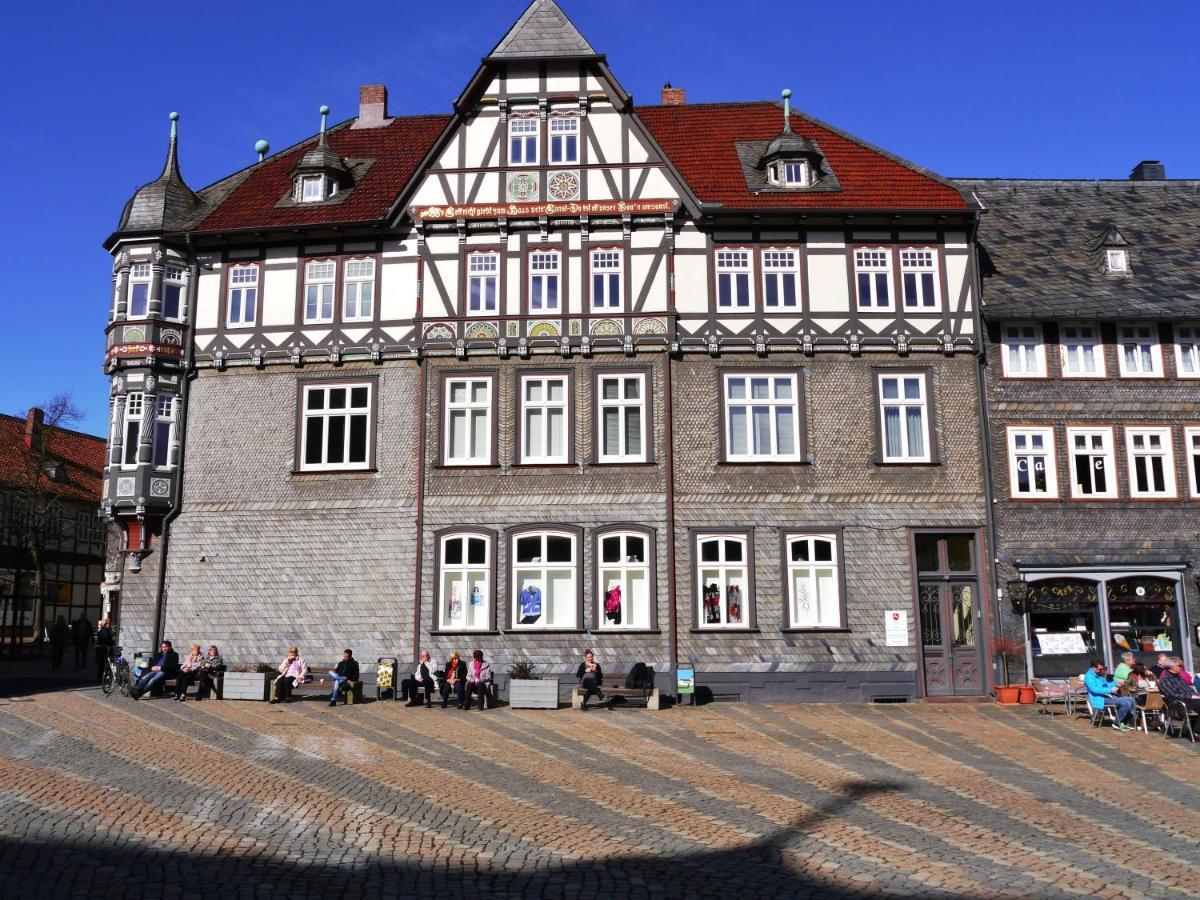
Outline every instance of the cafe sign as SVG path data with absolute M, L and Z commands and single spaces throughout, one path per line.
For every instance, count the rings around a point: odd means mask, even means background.
M 412 208 L 413 217 L 422 221 L 499 218 L 520 218 L 548 216 L 580 216 L 662 214 L 673 213 L 677 202 L 669 199 L 628 201 L 622 200 L 573 201 L 564 202 L 483 204 L 433 206 L 417 206 Z

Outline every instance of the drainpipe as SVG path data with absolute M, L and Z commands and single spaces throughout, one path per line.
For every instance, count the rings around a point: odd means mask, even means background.
M 672 356 L 669 346 L 667 350 L 664 380 L 665 454 L 666 477 L 667 559 L 668 623 L 670 651 L 669 661 L 671 677 L 674 681 L 678 660 L 678 637 L 676 585 L 676 566 L 674 493 L 673 417 Z M 670 687 L 673 696 L 674 690 L 673 683 Z
M 415 504 L 415 531 L 416 543 L 414 561 L 413 659 L 414 664 L 419 660 L 421 637 L 420 631 L 423 577 L 423 505 L 425 481 L 426 441 L 426 421 L 428 401 L 427 394 L 427 364 L 418 354 L 417 361 L 418 370 L 419 414 L 417 426 L 418 459 L 417 466 L 417 480 Z M 432 621 L 437 622 L 436 615 Z

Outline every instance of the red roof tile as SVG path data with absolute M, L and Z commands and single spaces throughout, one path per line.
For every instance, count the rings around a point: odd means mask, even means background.
M 731 209 L 767 208 L 940 209 L 964 210 L 969 207 L 958 191 L 920 168 L 800 114 L 792 113 L 792 128 L 796 133 L 816 141 L 841 185 L 840 192 L 786 193 L 751 193 L 734 144 L 738 141 L 769 141 L 780 133 L 782 111 L 778 103 L 762 102 L 639 107 L 636 112 L 701 202 L 719 202 Z
M 65 463 L 66 482 L 46 482 L 46 489 L 72 498 L 99 503 L 101 498 L 103 471 L 105 460 L 105 438 L 44 426 L 44 433 L 49 433 L 51 456 Z M 0 414 L 0 486 L 18 487 L 24 483 L 31 459 L 24 443 L 26 423 L 24 419 Z
M 314 137 L 257 166 L 197 228 L 198 232 L 375 221 L 383 218 L 449 120 L 449 115 L 397 117 L 386 127 L 354 130 L 345 125 L 328 132 L 328 144 L 346 160 L 375 160 L 358 185 L 340 203 L 278 206 L 291 192 L 293 170 L 304 152 L 317 143 Z

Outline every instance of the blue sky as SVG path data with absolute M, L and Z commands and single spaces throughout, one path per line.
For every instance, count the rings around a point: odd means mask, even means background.
M 253 161 L 253 143 L 263 137 L 279 150 L 317 130 L 319 105 L 330 104 L 334 122 L 354 115 L 359 83 L 386 82 L 393 114 L 446 112 L 480 61 L 525 7 L 521 0 L 442 0 L 438 3 L 210 2 L 204 3 L 36 3 L 11 6 L 0 37 L 0 78 L 6 86 L 0 153 L 7 167 L 0 228 L 8 287 L 0 336 L 0 412 L 14 413 L 68 389 L 88 414 L 82 428 L 103 434 L 108 383 L 100 371 L 111 262 L 101 247 L 132 190 L 161 171 L 171 109 L 180 111 L 182 173 L 195 189 Z M 961 0 L 904 4 L 869 1 L 798 5 L 793 16 L 779 0 L 560 1 L 636 101 L 655 103 L 664 80 L 687 88 L 689 101 L 762 99 L 791 86 L 797 107 L 947 176 L 1123 178 L 1139 159 L 1162 159 L 1171 177 L 1200 178 L 1200 53 L 1200 4 L 1184 0 L 1154 4 Z

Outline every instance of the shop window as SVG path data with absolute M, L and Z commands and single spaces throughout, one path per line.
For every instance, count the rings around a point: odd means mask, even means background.
M 570 379 L 566 374 L 552 376 L 536 375 L 522 375 L 520 379 L 521 427 L 520 460 L 521 464 L 568 464 L 571 435 L 569 426 L 570 406 Z
M 1175 468 L 1170 428 L 1125 428 L 1125 434 L 1129 474 L 1130 496 L 1144 498 L 1175 497 Z
M 751 564 L 748 539 L 745 535 L 728 534 L 724 535 L 706 535 L 697 539 L 697 598 L 699 627 L 703 629 L 737 629 L 750 627 Z
M 1099 326 L 1095 324 L 1064 324 L 1059 327 L 1062 376 L 1067 377 L 1104 377 L 1106 372 Z
M 789 536 L 785 541 L 788 601 L 788 623 L 790 628 L 834 628 L 843 626 L 839 571 L 840 567 L 838 540 L 834 534 Z
M 601 375 L 598 379 L 597 403 L 598 409 L 598 445 L 597 462 L 602 463 L 639 463 L 648 461 L 647 442 L 647 425 L 646 374 Z
M 578 537 L 575 532 L 549 531 L 517 532 L 512 537 L 511 555 L 513 627 L 517 629 L 578 629 Z
M 488 465 L 492 463 L 492 423 L 494 379 L 490 376 L 446 378 L 444 391 L 445 413 L 443 428 L 443 464 L 448 465 Z
M 1057 486 L 1054 443 L 1054 433 L 1052 428 L 1008 428 L 1008 440 L 1010 487 L 1010 496 L 1015 499 L 1050 498 L 1057 496 Z
M 1005 377 L 1046 377 L 1044 344 L 1042 338 L 1041 326 L 1035 323 L 1007 323 L 1002 326 L 1002 370 Z
M 355 470 L 370 467 L 373 405 L 372 400 L 373 383 L 339 383 L 329 384 L 309 384 L 302 387 L 301 441 L 302 454 L 299 469 L 303 471 Z
M 1092 660 L 1103 656 L 1097 642 L 1099 587 L 1095 581 L 1056 578 L 1031 582 L 1027 598 L 1028 617 L 1033 659 L 1033 676 L 1038 677 L 1076 677 L 1087 668 Z
M 780 373 L 765 371 L 761 373 L 724 374 L 725 438 L 726 460 L 730 462 L 798 462 L 802 460 L 800 392 L 801 381 L 798 373 Z
M 1110 648 L 1114 657 L 1125 651 L 1133 652 L 1138 660 L 1148 665 L 1152 663 L 1158 653 L 1181 654 L 1182 648 L 1177 583 L 1168 579 L 1146 576 L 1130 576 L 1108 580 L 1105 585 L 1110 633 Z
M 1071 494 L 1074 499 L 1109 499 L 1117 497 L 1117 483 L 1112 428 L 1091 429 L 1067 428 L 1067 435 L 1072 477 Z
M 1122 377 L 1135 378 L 1162 377 L 1163 371 L 1161 348 L 1158 337 L 1158 328 L 1156 324 L 1126 324 L 1118 326 L 1118 334 L 1120 373 Z
M 491 589 L 493 582 L 493 538 L 488 534 L 472 532 L 446 534 L 440 538 L 439 555 L 439 628 L 443 630 L 477 631 L 490 629 L 492 620 Z
M 652 575 L 652 540 L 649 532 L 619 531 L 601 533 L 598 537 L 598 579 L 596 627 L 602 630 L 633 629 L 649 629 L 654 627 L 654 595 Z

